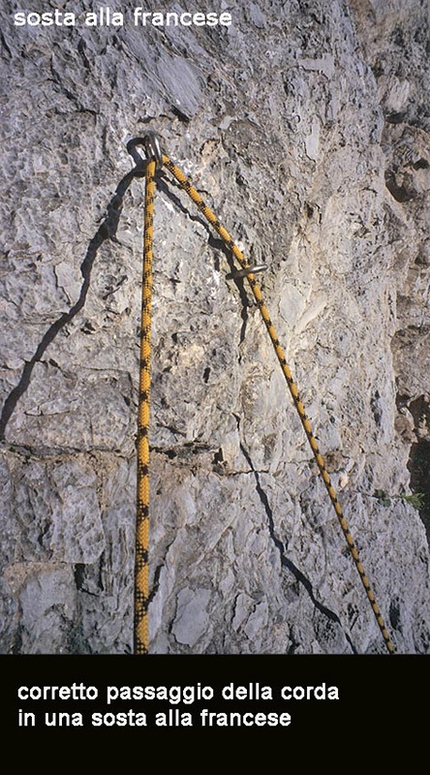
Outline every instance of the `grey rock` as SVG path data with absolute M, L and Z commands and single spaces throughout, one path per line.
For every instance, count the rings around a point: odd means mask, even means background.
M 133 570 L 136 472 L 135 453 L 144 187 L 125 145 L 150 127 L 160 133 L 163 147 L 191 179 L 252 263 L 266 263 L 269 270 L 259 277 L 268 307 L 394 643 L 399 653 L 427 653 L 430 641 L 429 518 L 429 261 L 428 207 L 430 186 L 428 16 L 421 2 L 334 0 L 331 4 L 266 1 L 233 4 L 231 27 L 133 27 L 131 1 L 123 1 L 123 27 L 85 27 L 82 16 L 93 4 L 76 1 L 76 27 L 14 27 L 14 3 L 4 2 L 1 106 L 3 195 L 0 202 L 2 458 L 1 653 L 125 653 L 133 647 Z M 153 653 L 384 653 L 385 646 L 315 463 L 257 308 L 245 282 L 228 280 L 232 259 L 192 203 L 162 171 L 155 203 L 151 410 L 150 633 Z M 189 11 L 205 11 L 206 4 L 190 2 Z

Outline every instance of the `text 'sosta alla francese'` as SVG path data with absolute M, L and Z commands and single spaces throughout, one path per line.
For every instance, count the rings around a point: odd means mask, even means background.
M 59 9 L 42 13 L 21 11 L 14 14 L 14 25 L 35 27 L 40 26 L 74 26 L 78 23 L 82 23 L 87 26 L 107 26 L 120 27 L 124 25 L 124 16 L 122 12 L 113 11 L 108 7 L 101 7 L 95 12 L 85 12 L 84 19 L 72 12 L 64 12 Z M 192 26 L 201 27 L 229 27 L 233 21 L 230 13 L 226 12 L 217 13 L 213 12 L 204 13 L 200 12 L 193 13 L 185 12 L 180 13 L 174 12 L 146 12 L 143 7 L 136 7 L 130 12 L 132 24 L 136 27 Z

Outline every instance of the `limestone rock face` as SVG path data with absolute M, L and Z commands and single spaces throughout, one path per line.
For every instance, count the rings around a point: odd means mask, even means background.
M 161 134 L 163 150 L 186 172 L 251 262 L 269 265 L 258 281 L 395 647 L 401 653 L 426 653 L 430 642 L 429 515 L 429 200 L 430 196 L 429 17 L 420 0 L 353 0 L 234 3 L 180 2 L 168 7 L 171 12 L 231 12 L 231 26 L 134 25 L 132 1 L 56 3 L 75 13 L 75 25 L 14 25 L 15 2 L 2 1 L 2 152 L 1 244 L 2 351 L 1 653 L 123 653 L 132 650 L 134 537 L 136 502 L 136 433 L 144 187 L 126 143 L 151 128 Z M 229 280 L 232 258 L 192 203 L 163 169 L 159 176 L 155 207 L 151 409 L 150 648 L 153 653 L 385 653 L 385 646 L 247 282 Z M 124 16 L 122 25 L 85 25 L 85 13 L 107 6 Z M 46 11 L 46 3 L 34 2 L 32 13 Z

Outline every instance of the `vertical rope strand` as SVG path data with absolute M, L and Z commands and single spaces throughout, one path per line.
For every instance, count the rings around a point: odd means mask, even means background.
M 249 274 L 247 278 L 264 322 L 302 424 L 344 536 L 360 577 L 386 646 L 390 653 L 396 653 L 373 591 L 360 559 L 358 550 L 350 531 L 340 503 L 338 499 L 306 413 L 272 321 L 264 302 L 262 293 L 253 275 Z M 167 156 L 163 155 L 163 163 L 180 184 L 208 221 L 214 228 L 238 261 L 243 269 L 248 269 L 249 265 L 244 256 L 213 212 L 205 203 L 199 194 L 182 172 Z
M 148 552 L 149 546 L 149 436 L 150 402 L 151 309 L 152 299 L 152 252 L 156 162 L 151 160 L 146 165 L 144 233 L 141 309 L 140 345 L 140 362 L 137 437 L 137 504 L 135 550 L 135 589 L 134 612 L 134 654 L 148 654 L 149 648 L 148 618 L 149 586 Z

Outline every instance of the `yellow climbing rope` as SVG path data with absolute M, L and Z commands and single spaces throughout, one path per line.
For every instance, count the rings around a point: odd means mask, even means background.
M 219 235 L 241 266 L 241 276 L 246 276 L 267 330 L 296 408 L 347 544 L 357 569 L 387 649 L 392 655 L 395 650 L 373 591 L 359 556 L 358 551 L 317 443 L 272 321 L 264 302 L 262 292 L 254 277 L 253 268 L 249 264 L 226 230 L 185 175 L 166 155 L 161 153 L 155 134 L 148 133 L 146 147 L 148 159 L 146 177 L 144 263 L 150 266 L 152 255 L 152 229 L 155 165 L 163 164 L 189 196 L 203 215 Z M 147 531 L 149 508 L 149 491 L 147 483 L 148 469 L 148 426 L 141 427 L 140 422 L 144 423 L 149 422 L 149 346 L 150 338 L 148 316 L 151 307 L 149 302 L 147 313 L 142 314 L 142 347 L 145 340 L 145 350 L 141 357 L 142 368 L 140 401 L 144 404 L 145 410 L 139 408 L 139 438 L 145 439 L 145 447 L 139 450 L 139 477 L 145 477 L 145 486 L 141 485 L 143 502 L 138 512 L 138 524 L 144 522 L 145 526 L 144 540 L 147 540 Z M 136 600 L 143 601 L 139 604 L 144 611 L 141 621 L 145 622 L 144 630 L 147 626 L 147 607 L 148 595 L 147 572 L 147 542 L 140 551 L 140 569 L 136 581 Z M 140 629 L 136 634 L 136 653 L 147 653 L 148 648 L 147 640 L 141 642 Z M 147 299 L 152 291 L 143 291 L 143 304 L 147 303 Z M 144 269 L 144 282 L 146 276 Z
M 140 370 L 138 408 L 137 449 L 137 504 L 135 554 L 135 561 L 134 650 L 136 654 L 147 654 L 149 638 L 148 631 L 149 577 L 148 559 L 149 539 L 149 439 L 150 399 L 151 314 L 152 292 L 152 260 L 153 224 L 156 162 L 149 158 L 146 168 L 145 184 L 144 248 L 143 253 L 140 344 Z

